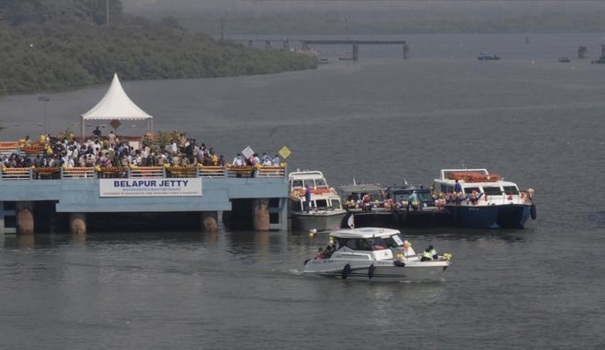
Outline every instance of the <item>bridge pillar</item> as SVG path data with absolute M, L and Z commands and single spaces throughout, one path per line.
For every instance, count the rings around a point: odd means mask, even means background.
M 270 49 L 271 47 L 271 42 L 270 40 L 266 40 L 265 43 L 265 47 L 266 49 Z
M 17 234 L 22 235 L 34 235 L 34 227 L 33 206 L 33 202 L 17 202 L 16 205 L 17 212 L 16 219 L 16 228 Z
M 352 57 L 354 61 L 357 61 L 359 58 L 359 49 L 358 44 L 353 44 L 353 57 Z
M 268 231 L 270 228 L 269 205 L 269 199 L 264 198 L 262 199 L 256 199 L 252 201 L 253 205 L 253 225 L 255 231 Z
M 403 45 L 403 59 L 406 60 L 408 59 L 409 48 L 407 44 L 407 43 Z
M 201 212 L 201 216 L 202 230 L 204 232 L 216 232 L 218 228 L 218 212 L 214 211 L 203 211 L 205 212 Z
M 70 233 L 73 235 L 85 235 L 87 230 L 86 225 L 86 214 L 82 213 L 71 213 L 69 219 L 69 225 Z

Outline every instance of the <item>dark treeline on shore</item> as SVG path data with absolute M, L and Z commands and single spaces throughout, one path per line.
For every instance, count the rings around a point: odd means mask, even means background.
M 74 88 L 109 81 L 116 71 L 123 80 L 221 77 L 272 73 L 317 68 L 316 57 L 283 50 L 263 50 L 247 48 L 240 44 L 227 41 L 218 41 L 205 34 L 191 33 L 181 27 L 174 18 L 165 18 L 155 21 L 122 13 L 122 6 L 119 0 L 111 0 L 108 17 L 105 1 L 91 0 L 0 0 L 0 94 L 26 93 L 43 90 L 58 90 Z

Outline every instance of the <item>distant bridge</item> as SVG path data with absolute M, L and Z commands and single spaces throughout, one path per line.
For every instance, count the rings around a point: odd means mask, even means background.
M 290 42 L 300 42 L 303 50 L 310 50 L 310 45 L 352 45 L 352 57 L 349 59 L 356 61 L 359 59 L 359 45 L 403 45 L 403 59 L 407 59 L 409 48 L 405 40 L 360 40 L 338 39 L 333 40 L 297 39 L 291 40 L 287 38 L 285 39 L 265 39 L 243 40 L 233 40 L 238 41 L 247 41 L 249 46 L 253 46 L 254 42 L 265 42 L 265 48 L 272 48 L 272 42 L 281 42 L 283 48 L 288 49 L 290 48 Z

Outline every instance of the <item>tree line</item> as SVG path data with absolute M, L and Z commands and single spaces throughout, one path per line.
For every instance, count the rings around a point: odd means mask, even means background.
M 0 94 L 26 93 L 43 90 L 69 89 L 109 81 L 116 71 L 123 80 L 200 78 L 275 73 L 285 71 L 311 69 L 318 67 L 315 57 L 286 50 L 264 50 L 249 48 L 234 42 L 216 40 L 205 34 L 190 32 L 182 28 L 174 18 L 167 18 L 157 21 L 123 14 L 120 0 L 111 0 L 108 14 L 105 1 L 97 0 L 0 0 Z

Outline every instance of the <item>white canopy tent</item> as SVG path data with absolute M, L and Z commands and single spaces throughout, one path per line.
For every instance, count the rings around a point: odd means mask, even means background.
M 153 133 L 153 117 L 148 114 L 138 107 L 127 95 L 123 89 L 116 73 L 110 86 L 107 92 L 100 102 L 87 112 L 82 115 L 82 137 L 85 138 L 85 121 L 94 120 L 106 121 L 139 120 L 147 120 L 147 132 Z

